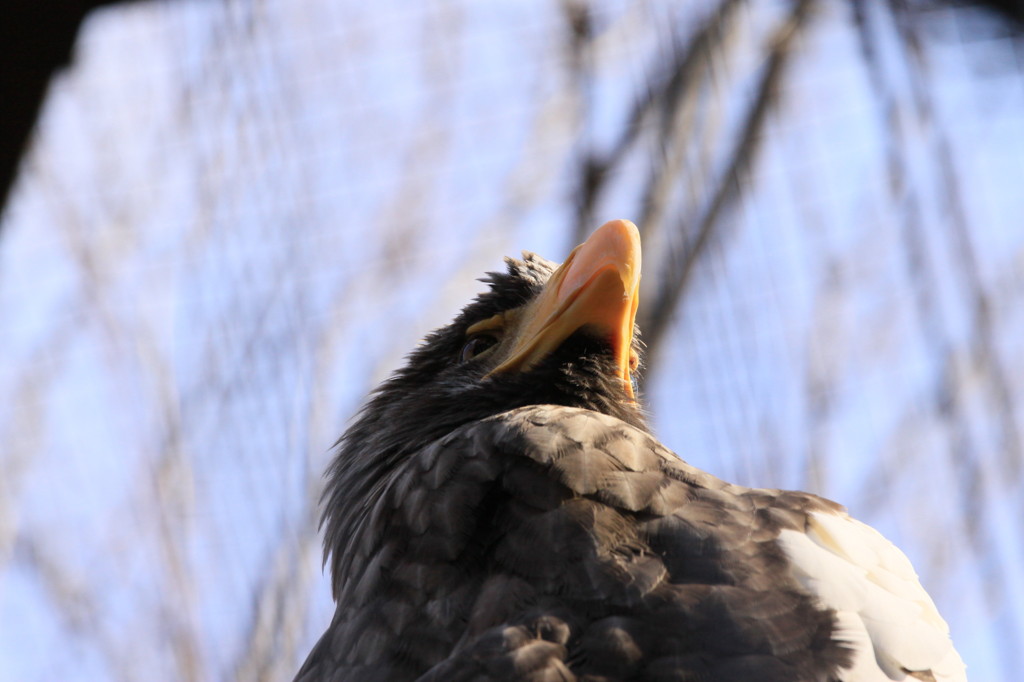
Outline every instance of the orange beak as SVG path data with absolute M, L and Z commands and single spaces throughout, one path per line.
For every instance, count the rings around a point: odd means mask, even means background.
M 628 220 L 614 220 L 602 225 L 582 244 L 574 249 L 565 261 L 552 275 L 539 296 L 528 305 L 507 359 L 489 373 L 494 374 L 516 370 L 526 371 L 554 351 L 572 334 L 583 327 L 605 339 L 611 346 L 618 375 L 630 398 L 634 398 L 631 377 L 633 331 L 638 302 L 641 261 L 640 237 L 636 226 Z

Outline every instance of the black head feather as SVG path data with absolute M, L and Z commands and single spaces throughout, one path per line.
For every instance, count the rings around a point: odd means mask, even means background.
M 481 280 L 490 286 L 463 309 L 451 323 L 429 334 L 399 369 L 376 389 L 355 422 L 338 441 L 336 456 L 328 472 L 321 523 L 325 531 L 325 563 L 331 554 L 335 595 L 339 589 L 341 570 L 339 553 L 347 539 L 343 534 L 353 513 L 352 500 L 366 499 L 377 482 L 413 451 L 467 423 L 527 405 L 552 404 L 586 408 L 607 414 L 646 430 L 645 418 L 637 402 L 628 399 L 616 374 L 609 344 L 581 329 L 567 339 L 555 352 L 530 370 L 487 377 L 488 363 L 460 360 L 469 326 L 502 312 L 520 308 L 537 296 L 558 265 L 535 254 L 524 251 L 522 259 L 506 258 L 506 273 L 491 272 Z M 640 355 L 639 334 L 634 334 L 634 350 Z

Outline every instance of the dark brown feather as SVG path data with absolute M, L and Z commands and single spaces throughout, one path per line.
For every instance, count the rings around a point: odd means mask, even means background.
M 746 489 L 729 485 L 687 465 L 643 431 L 598 412 L 562 406 L 529 406 L 470 423 L 416 451 L 390 471 L 363 515 L 352 515 L 345 530 L 348 574 L 340 589 L 336 617 L 298 679 L 407 680 L 689 679 L 828 680 L 846 659 L 846 652 L 832 642 L 832 615 L 814 608 L 789 580 L 782 557 L 772 541 L 781 529 L 798 526 L 804 513 L 835 506 L 809 494 Z

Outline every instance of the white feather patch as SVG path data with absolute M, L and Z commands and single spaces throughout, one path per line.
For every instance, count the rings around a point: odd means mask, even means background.
M 931 671 L 937 682 L 966 681 L 965 668 L 949 637 L 949 629 L 920 583 L 909 561 L 903 553 L 874 529 L 843 514 L 816 512 L 809 515 L 805 532 L 783 530 L 777 541 L 790 561 L 793 577 L 824 607 L 832 609 L 837 613 L 836 636 L 854 651 L 854 662 L 842 679 L 846 682 L 886 682 L 890 680 L 912 680 L 907 671 Z

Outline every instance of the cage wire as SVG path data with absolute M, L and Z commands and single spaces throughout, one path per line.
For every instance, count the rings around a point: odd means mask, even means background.
M 429 329 L 443 324 L 482 286 L 475 279 L 525 248 L 556 259 L 607 218 L 637 221 L 645 242 L 641 321 L 649 351 L 643 388 L 657 434 L 687 461 L 740 484 L 810 490 L 839 501 L 906 550 L 947 620 L 973 680 L 1012 679 L 1024 664 L 1022 421 L 1024 414 L 1024 191 L 1024 63 L 1020 33 L 995 14 L 962 4 L 629 0 L 542 2 L 186 1 L 119 5 L 93 14 L 78 39 L 74 67 L 54 82 L 7 212 L 0 250 L 0 678 L 14 680 L 288 680 L 329 620 L 334 609 L 321 567 L 317 500 L 332 445 L 367 393 Z

